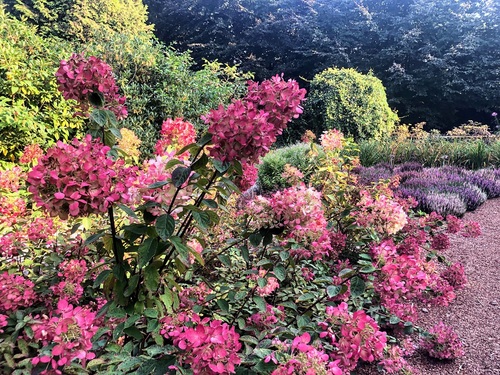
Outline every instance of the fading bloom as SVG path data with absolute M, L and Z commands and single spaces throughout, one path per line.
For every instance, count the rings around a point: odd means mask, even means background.
M 457 335 L 450 326 L 446 326 L 442 321 L 429 330 L 429 336 L 422 338 L 421 346 L 431 357 L 439 359 L 455 359 L 464 356 L 464 352 L 462 343 Z
M 325 151 L 340 151 L 343 147 L 343 143 L 344 137 L 342 133 L 336 129 L 330 129 L 332 130 L 325 131 L 322 135 L 320 141 L 321 145 Z
M 20 164 L 27 164 L 36 162 L 39 158 L 43 156 L 43 151 L 39 145 L 37 144 L 31 144 L 33 145 L 29 145 L 25 146 L 23 153 L 19 160 Z

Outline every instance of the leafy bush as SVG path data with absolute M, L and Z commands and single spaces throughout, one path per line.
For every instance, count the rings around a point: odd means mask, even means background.
M 0 129 L 2 136 L 0 140 L 0 158 L 7 160 L 16 160 L 25 145 L 37 143 L 45 147 L 49 146 L 57 140 L 67 140 L 74 136 L 82 125 L 82 119 L 72 117 L 74 113 L 72 103 L 65 101 L 58 91 L 54 74 L 61 59 L 69 54 L 70 48 L 68 44 L 60 40 L 54 39 L 44 39 L 36 35 L 36 29 L 12 18 L 4 12 L 4 7 L 0 5 L 0 64 Z
M 282 189 L 290 186 L 285 177 L 282 176 L 287 164 L 296 168 L 303 174 L 305 181 L 308 181 L 310 175 L 313 171 L 315 157 L 309 144 L 305 143 L 300 143 L 281 148 L 270 151 L 262 160 L 258 168 L 258 179 L 261 189 L 267 192 Z
M 311 84 L 309 97 L 305 105 L 305 115 L 311 117 L 311 121 L 308 125 L 318 133 L 328 129 L 337 129 L 357 139 L 378 138 L 391 133 L 398 119 L 397 115 L 391 110 L 388 104 L 384 87 L 381 81 L 370 73 L 364 75 L 353 69 L 347 69 L 329 68 L 315 76 Z

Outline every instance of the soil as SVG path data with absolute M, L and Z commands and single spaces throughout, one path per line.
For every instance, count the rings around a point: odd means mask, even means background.
M 489 200 L 475 211 L 465 214 L 464 221 L 479 221 L 483 234 L 477 238 L 465 238 L 459 235 L 450 237 L 451 247 L 443 253 L 453 262 L 461 262 L 464 266 L 468 281 L 467 287 L 457 292 L 456 300 L 448 307 L 431 307 L 421 306 L 417 325 L 427 329 L 441 321 L 453 328 L 464 344 L 465 356 L 451 361 L 438 361 L 418 352 L 407 361 L 423 375 L 500 375 L 500 198 Z M 359 373 L 366 374 L 377 374 L 376 369 L 364 369 Z

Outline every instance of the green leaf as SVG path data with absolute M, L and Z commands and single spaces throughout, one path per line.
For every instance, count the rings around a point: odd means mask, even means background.
M 227 300 L 223 299 L 219 299 L 218 301 L 217 299 L 217 304 L 222 311 L 224 312 L 228 312 L 229 310 L 229 304 Z
M 393 316 L 390 317 L 389 322 L 391 324 L 397 324 L 401 322 L 401 319 L 398 317 L 393 315 Z
M 201 254 L 199 253 L 195 250 L 190 247 L 188 247 L 189 252 L 196 260 L 200 265 L 204 266 L 205 264 L 205 262 Z
M 90 115 L 90 119 L 100 126 L 100 127 L 104 127 L 107 123 L 108 119 L 108 116 L 105 110 L 98 109 L 94 109 Z
M 226 162 L 222 162 L 219 160 L 214 159 L 212 162 L 216 170 L 222 174 L 226 172 L 230 166 L 230 163 Z
M 286 271 L 285 267 L 281 264 L 279 264 L 274 267 L 273 272 L 277 279 L 281 282 L 285 280 L 286 276 Z
M 244 245 L 245 246 L 241 246 L 240 249 L 241 255 L 245 261 L 245 262 L 249 263 L 250 262 L 249 253 L 248 247 Z
M 175 169 L 172 173 L 171 178 L 173 185 L 178 188 L 182 186 L 187 180 L 188 179 L 191 172 L 191 168 L 187 167 L 180 166 Z
M 191 165 L 191 169 L 194 171 L 198 169 L 202 168 L 206 166 L 209 160 L 208 156 L 207 155 L 203 153 L 202 156 Z
M 178 253 L 182 261 L 187 263 L 188 262 L 189 254 L 189 248 L 183 243 L 181 238 L 177 236 L 170 236 L 169 240 L 174 246 Z
M 337 296 L 340 292 L 341 290 L 341 286 L 337 285 L 331 285 L 327 287 L 327 293 L 330 298 Z
M 166 214 L 159 216 L 156 220 L 155 225 L 156 231 L 159 237 L 164 241 L 165 241 L 173 234 L 175 227 L 175 221 L 174 219 L 171 215 Z
M 249 240 L 252 245 L 256 247 L 259 246 L 262 240 L 262 236 L 258 233 L 254 233 L 249 236 Z
M 201 147 L 202 147 L 211 142 L 212 138 L 212 134 L 208 133 L 206 133 L 198 140 L 197 144 Z
M 128 280 L 128 284 L 123 294 L 125 297 L 129 297 L 133 294 L 136 289 L 137 288 L 140 277 L 140 275 L 139 274 L 135 274 Z
M 259 342 L 254 336 L 244 335 L 240 337 L 239 340 L 240 341 L 249 343 L 253 345 L 258 345 L 258 341 Z
M 223 254 L 219 254 L 221 255 L 218 255 L 218 259 L 227 267 L 231 267 L 231 262 L 230 258 L 227 255 Z
M 158 317 L 158 310 L 157 310 L 153 308 L 146 308 L 144 311 L 144 315 L 149 318 L 153 318 L 153 319 Z
M 114 127 L 110 127 L 109 130 L 114 136 L 115 137 L 118 139 L 122 139 L 122 135 L 119 129 Z
M 208 228 L 211 222 L 210 217 L 206 212 L 202 211 L 200 212 L 194 211 L 193 210 L 192 215 L 195 220 L 199 225 L 201 228 L 206 229 Z
M 122 331 L 129 336 L 134 338 L 138 340 L 142 340 L 143 336 L 141 332 L 137 327 L 133 326 L 126 328 Z
M 218 206 L 217 202 L 212 199 L 203 199 L 201 203 L 209 208 L 215 209 L 219 207 Z
M 158 242 L 157 238 L 147 238 L 139 247 L 137 251 L 138 251 L 138 266 L 141 268 L 148 264 L 151 259 L 155 256 L 158 246 Z
M 264 299 L 265 298 L 263 298 L 259 296 L 255 296 L 254 295 L 253 300 L 259 309 L 260 311 L 264 312 L 266 311 L 266 307 L 267 305 Z
M 157 188 L 162 187 L 170 183 L 168 180 L 164 180 L 166 181 L 159 181 L 149 185 L 148 186 L 149 189 L 153 189 Z
M 146 287 L 149 291 L 154 292 L 156 291 L 160 283 L 160 277 L 158 269 L 154 264 L 152 264 L 147 266 L 144 270 L 144 283 Z
M 172 306 L 173 308 L 173 292 L 169 290 L 165 290 L 165 293 L 159 296 L 160 299 L 163 303 L 168 313 L 172 313 L 173 311 Z
M 106 234 L 103 232 L 99 232 L 101 233 L 96 233 L 90 236 L 85 240 L 84 245 L 85 246 L 87 246 L 98 240 L 100 238 Z
M 364 293 L 365 289 L 365 283 L 363 279 L 357 276 L 355 276 L 351 279 L 350 284 L 350 291 L 352 296 L 355 297 L 361 296 Z
M 138 218 L 134 211 L 128 207 L 122 204 L 117 204 L 117 208 L 118 207 L 123 211 L 130 217 L 137 219 Z
M 199 145 L 196 143 L 192 143 L 187 145 L 178 151 L 177 151 L 176 155 L 181 155 L 187 151 L 188 151 L 192 152 L 190 150 L 198 149 Z
M 338 276 L 342 278 L 348 278 L 355 274 L 356 272 L 354 270 L 347 268 L 345 268 L 339 272 Z
M 267 278 L 265 278 L 259 277 L 257 281 L 258 286 L 262 288 L 266 287 L 266 286 L 268 283 Z
M 308 292 L 298 297 L 297 301 L 300 302 L 301 302 L 313 299 L 315 297 L 313 293 Z
M 305 316 L 306 315 L 302 315 L 298 317 L 297 322 L 298 327 L 301 328 L 306 326 L 311 322 L 309 317 Z
M 266 246 L 272 243 L 273 235 L 270 231 L 267 231 L 264 236 L 263 241 L 263 246 Z
M 112 271 L 108 269 L 103 271 L 98 275 L 94 281 L 93 286 L 93 288 L 98 288 L 108 277 L 111 273 Z
M 373 265 L 367 265 L 363 267 L 362 267 L 359 272 L 364 273 L 371 273 L 377 270 L 376 269 Z

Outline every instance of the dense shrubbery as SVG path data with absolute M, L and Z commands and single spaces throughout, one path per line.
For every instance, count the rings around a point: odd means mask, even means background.
M 329 68 L 315 76 L 311 83 L 310 92 L 305 108 L 305 115 L 310 118 L 308 125 L 319 133 L 325 130 L 336 129 L 357 139 L 381 138 L 390 134 L 399 118 L 389 107 L 384 87 L 381 81 L 370 73 L 366 75 L 360 73 L 353 69 L 347 69 Z
M 156 151 L 158 155 L 135 166 L 116 156 L 133 146 L 120 143 L 121 151 L 114 147 L 120 136 L 115 114 L 92 100 L 88 136 L 68 144 L 60 142 L 43 154 L 33 146 L 25 152 L 19 166 L 11 165 L 0 173 L 0 277 L 4 298 L 0 303 L 0 366 L 3 373 L 196 374 L 307 374 L 313 367 L 319 374 L 346 375 L 363 363 L 377 363 L 389 373 L 410 371 L 402 348 L 415 347 L 420 340 L 415 335 L 410 345 L 405 334 L 418 333 L 416 302 L 449 305 L 466 282 L 462 265 L 446 262 L 440 251 L 449 246 L 448 234 L 479 235 L 479 228 L 451 216 L 414 214 L 414 200 L 394 196 L 395 181 L 366 186 L 358 184 L 352 169 L 360 165 L 350 141 L 334 130 L 324 133 L 319 144 L 309 144 L 310 150 L 321 149 L 307 185 L 296 167 L 288 166 L 283 174 L 289 186 L 264 195 L 241 195 L 233 182 L 244 172 L 240 161 L 250 167 L 290 121 L 300 113 L 304 92 L 294 81 L 283 81 L 278 75 L 271 80 L 250 84 L 247 95 L 226 107 L 215 109 L 204 117 L 209 131 L 190 144 L 195 130 L 191 123 L 178 119 L 166 121 Z M 449 328 L 440 326 L 427 334 L 421 347 L 437 358 L 453 358 L 463 354 L 458 340 Z M 83 86 L 92 88 L 101 78 L 86 74 L 92 81 Z M 257 138 L 254 131 L 257 124 L 268 131 Z M 64 82 L 63 91 L 72 89 Z

